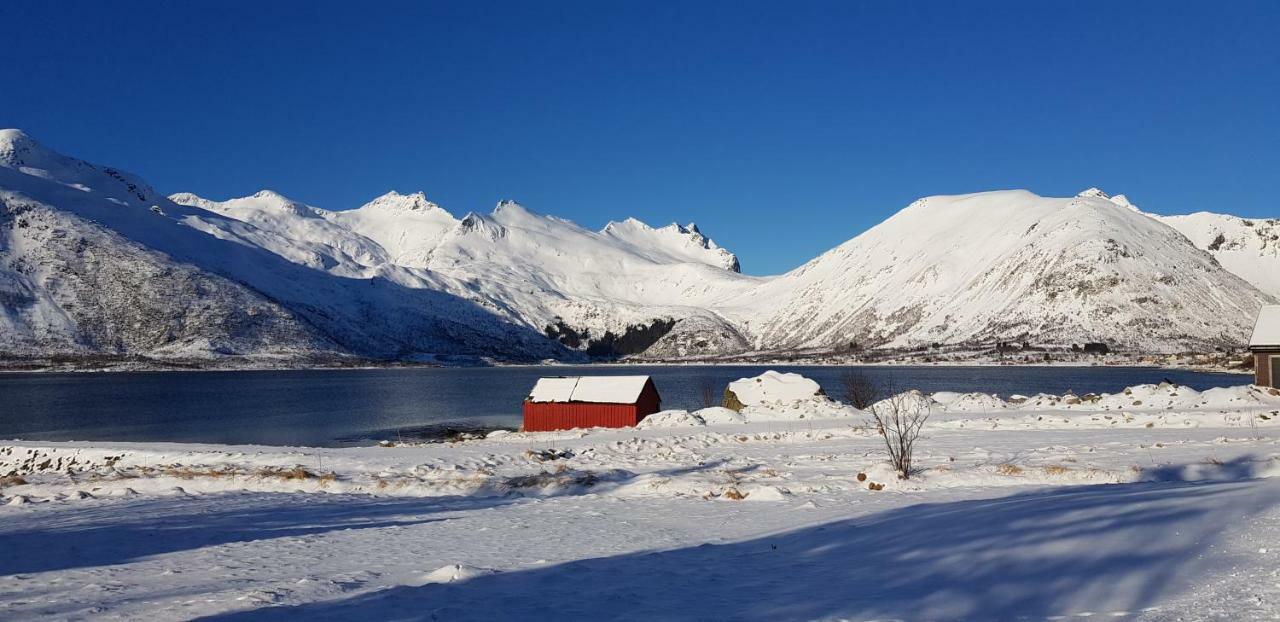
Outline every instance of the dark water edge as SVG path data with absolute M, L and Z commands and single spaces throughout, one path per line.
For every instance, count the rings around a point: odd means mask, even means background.
M 435 438 L 457 432 L 519 426 L 521 402 L 538 377 L 546 375 L 652 375 L 662 396 L 664 408 L 702 408 L 707 386 L 718 396 L 730 381 L 772 369 L 797 372 L 816 379 L 832 397 L 843 393 L 842 376 L 853 367 L 876 383 L 926 391 L 982 391 L 1001 395 L 1076 392 L 1116 392 L 1130 385 L 1170 381 L 1200 389 L 1251 383 L 1246 375 L 1142 367 L 988 366 L 595 365 L 591 366 L 439 367 L 301 370 L 72 373 L 0 373 L 0 439 L 114 441 L 145 441 L 322 446 L 370 445 L 382 440 Z

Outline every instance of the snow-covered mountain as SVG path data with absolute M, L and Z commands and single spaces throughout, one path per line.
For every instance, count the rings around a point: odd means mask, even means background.
M 642 352 L 664 339 L 666 343 L 653 351 L 713 354 L 744 349 L 746 340 L 710 307 L 723 290 L 743 290 L 759 280 L 736 272 L 737 259 L 692 227 L 671 226 L 655 229 L 635 220 L 609 224 L 601 232 L 587 230 L 569 221 L 532 212 L 513 201 L 503 201 L 489 214 L 469 213 L 459 220 L 419 194 L 390 193 L 354 210 L 330 211 L 303 205 L 266 190 L 249 197 L 217 202 L 186 194 L 172 195 L 171 200 L 254 225 L 253 243 L 294 263 L 350 278 L 386 277 L 413 288 L 437 290 L 476 302 L 494 313 L 574 349 L 610 355 Z
M 1247 219 L 1229 215 L 1203 212 L 1188 215 L 1170 216 L 1152 216 L 1178 230 L 1200 248 L 1210 253 L 1228 270 L 1240 276 L 1261 290 L 1273 296 L 1280 297 L 1280 219 Z
M 287 358 L 343 356 L 401 359 L 438 355 L 473 355 L 522 360 L 628 354 L 670 358 L 803 348 L 890 347 L 1028 340 L 1042 345 L 1104 341 L 1116 346 L 1161 350 L 1201 349 L 1241 343 L 1259 305 L 1271 301 L 1266 259 L 1275 260 L 1275 220 L 1218 229 L 1144 214 L 1123 199 L 1092 190 L 1070 199 L 1049 199 L 1019 190 L 921 199 L 876 227 L 785 275 L 764 278 L 740 274 L 738 258 L 705 236 L 694 224 L 652 227 L 631 218 L 594 231 L 504 200 L 493 211 L 456 216 L 422 195 L 391 192 L 353 209 L 322 209 L 267 191 L 219 202 L 187 193 L 161 197 L 137 176 L 56 154 L 16 130 L 4 130 L 0 143 L 0 357 L 60 354 Z M 1225 255 L 1238 248 L 1253 254 Z
M 1143 212 L 1148 216 L 1176 229 L 1199 248 L 1210 253 L 1229 271 L 1244 279 L 1265 293 L 1280 298 L 1280 219 L 1252 219 L 1229 215 L 1201 211 L 1192 214 L 1168 216 Z M 1098 188 L 1092 188 L 1081 194 L 1109 200 L 1117 205 L 1137 211 L 1142 211 L 1123 195 L 1109 196 Z
M 0 299 L 3 309 L 0 355 L 7 358 L 61 353 L 196 357 L 246 356 L 282 357 L 354 355 L 378 358 L 402 358 L 428 354 L 466 354 L 527 359 L 564 356 L 565 349 L 531 328 L 498 314 L 478 301 L 446 293 L 461 286 L 445 278 L 392 266 L 360 268 L 334 259 L 343 253 L 358 256 L 356 239 L 295 239 L 265 218 L 257 225 L 209 210 L 178 204 L 158 195 L 137 177 L 56 154 L 16 130 L 0 131 Z M 308 218 L 305 206 L 290 205 L 280 211 Z M 284 205 L 268 196 L 260 207 L 268 209 Z M 293 217 L 281 217 L 278 221 L 296 224 Z
M 865 233 L 753 291 L 741 302 L 765 301 L 769 309 L 756 308 L 755 344 L 774 348 L 912 346 L 1005 341 L 1063 344 L 1097 341 L 1155 351 L 1197 349 L 1242 343 L 1265 295 L 1221 265 L 1177 231 L 1123 204 L 1088 191 L 1070 199 L 1044 198 L 1023 190 L 922 198 Z

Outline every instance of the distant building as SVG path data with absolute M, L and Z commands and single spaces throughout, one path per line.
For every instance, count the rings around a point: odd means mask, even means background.
M 1280 389 L 1280 305 L 1269 305 L 1263 307 L 1259 313 L 1249 345 L 1250 352 L 1254 355 L 1256 384 Z
M 545 377 L 538 380 L 523 406 L 523 430 L 528 431 L 545 431 L 593 427 L 623 427 L 634 426 L 646 416 L 660 410 L 660 396 L 649 376 L 596 376 L 592 377 Z

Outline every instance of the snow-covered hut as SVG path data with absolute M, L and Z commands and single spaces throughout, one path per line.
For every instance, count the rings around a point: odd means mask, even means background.
M 1249 344 L 1249 348 L 1254 357 L 1256 382 L 1257 385 L 1280 388 L 1280 305 L 1266 305 L 1260 311 Z
M 523 430 L 528 431 L 545 431 L 592 427 L 623 427 L 634 426 L 646 416 L 660 410 L 660 396 L 649 376 L 587 376 L 581 377 L 543 377 L 538 380 L 523 405 Z

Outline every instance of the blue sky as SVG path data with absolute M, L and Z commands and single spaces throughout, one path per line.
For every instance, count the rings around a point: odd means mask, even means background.
M 882 220 L 921 195 L 1013 188 L 1066 197 L 1094 184 L 1162 214 L 1209 209 L 1249 216 L 1280 217 L 1280 2 L 1206 2 L 496 2 L 415 3 L 245 2 L 76 2 L 11 0 L 0 4 L 5 44 L 0 66 L 0 127 L 19 127 L 64 153 L 138 172 L 163 192 L 189 191 L 218 200 L 267 188 L 330 210 L 354 207 L 388 190 L 421 191 L 455 213 L 486 211 L 504 197 L 594 228 L 629 215 L 656 224 L 691 221 L 740 256 L 746 273 L 765 274 L 788 270 Z

